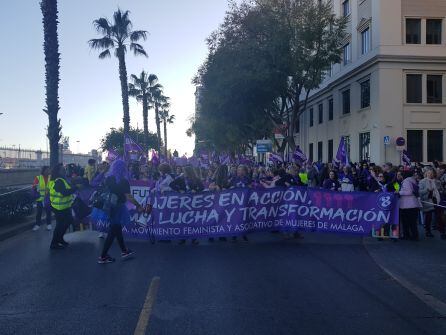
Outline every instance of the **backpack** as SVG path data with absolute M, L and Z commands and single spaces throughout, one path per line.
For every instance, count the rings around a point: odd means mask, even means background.
M 103 187 L 103 188 L 99 190 L 94 194 L 92 202 L 93 202 L 93 207 L 97 208 L 103 211 L 109 216 L 110 216 L 113 210 L 117 208 L 118 202 L 118 196 L 114 193 L 111 192 L 109 188 L 105 187 Z

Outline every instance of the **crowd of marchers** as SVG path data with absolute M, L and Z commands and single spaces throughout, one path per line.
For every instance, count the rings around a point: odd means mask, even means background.
M 400 223 L 401 229 L 400 238 L 415 241 L 419 239 L 418 224 L 423 223 L 426 238 L 434 237 L 433 230 L 438 230 L 441 238 L 446 240 L 443 201 L 446 197 L 446 166 L 436 162 L 431 165 L 414 164 L 394 166 L 390 162 L 381 166 L 370 162 L 352 163 L 344 166 L 333 163 L 295 163 L 278 162 L 268 165 L 250 162 L 222 164 L 218 162 L 211 162 L 197 166 L 186 164 L 178 165 L 173 161 L 156 164 L 150 161 L 145 164 L 117 159 L 112 162 L 103 162 L 98 164 L 92 159 L 86 167 L 57 165 L 52 171 L 47 167 L 43 167 L 40 175 L 35 178 L 33 186 L 36 194 L 37 210 L 35 230 L 39 229 L 42 222 L 42 213 L 46 211 L 47 229 L 51 231 L 51 214 L 54 213 L 56 223 L 51 244 L 51 249 L 63 249 L 68 245 L 63 236 L 70 226 L 77 227 L 91 211 L 95 205 L 90 198 L 81 197 L 81 193 L 92 194 L 87 190 L 100 190 L 109 197 L 113 195 L 116 200 L 109 212 L 110 227 L 99 262 L 106 263 L 115 260 L 108 255 L 108 250 L 116 237 L 122 250 L 122 257 L 127 257 L 134 253 L 125 246 L 122 234 L 122 226 L 129 222 L 130 218 L 127 203 L 132 203 L 139 212 L 147 211 L 131 196 L 130 181 L 135 180 L 147 183 L 154 193 L 174 192 L 189 193 L 208 191 L 219 191 L 235 188 L 251 188 L 255 189 L 281 187 L 304 187 L 319 188 L 336 192 L 384 192 L 395 193 L 399 199 Z M 243 240 L 248 241 L 247 236 L 243 236 Z M 193 239 L 192 244 L 199 243 Z

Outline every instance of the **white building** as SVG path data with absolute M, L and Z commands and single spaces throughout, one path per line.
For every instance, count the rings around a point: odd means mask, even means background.
M 341 64 L 335 64 L 319 89 L 310 95 L 308 107 L 301 117 L 299 133 L 295 135 L 296 141 L 314 161 L 331 161 L 336 152 L 341 137 L 346 136 L 349 143 L 350 158 L 354 163 L 365 158 L 375 162 L 389 161 L 400 164 L 400 153 L 396 150 L 395 139 L 402 136 L 407 142 L 407 149 L 413 161 L 446 161 L 446 149 L 443 143 L 446 119 L 446 0 L 332 0 L 335 14 L 349 16 L 348 36 L 344 42 L 344 52 Z M 389 146 L 384 145 L 384 136 L 390 136 L 391 142 Z

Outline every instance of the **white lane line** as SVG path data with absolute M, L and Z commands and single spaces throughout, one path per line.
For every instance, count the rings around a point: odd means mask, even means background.
M 133 335 L 145 335 L 149 325 L 150 318 L 156 298 L 160 283 L 160 277 L 154 277 L 151 282 L 145 301 L 144 305 L 140 313 L 139 319 L 136 327 Z

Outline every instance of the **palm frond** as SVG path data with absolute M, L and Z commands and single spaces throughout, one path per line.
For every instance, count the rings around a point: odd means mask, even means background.
M 130 12 L 128 10 L 124 12 L 119 9 L 118 7 L 118 10 L 114 13 L 113 17 L 114 21 L 114 24 L 112 28 L 113 31 L 116 35 L 118 39 L 122 42 L 126 39 L 127 39 L 132 28 L 132 24 L 129 18 L 129 16 Z
M 139 30 L 137 31 L 133 31 L 130 35 L 130 40 L 133 42 L 137 42 L 142 39 L 143 40 L 145 41 L 147 38 L 148 31 Z
M 156 85 L 155 84 L 157 81 L 158 83 L 158 77 L 154 74 L 150 74 L 148 78 L 148 80 L 150 84 L 150 86 Z
M 111 28 L 111 23 L 105 18 L 100 18 L 98 19 L 93 21 L 93 24 L 95 28 L 97 31 L 105 36 L 110 36 L 111 34 L 112 29 Z
M 111 56 L 110 49 L 108 49 L 104 51 L 99 54 L 99 59 L 101 59 L 110 58 Z
M 100 50 L 113 48 L 115 45 L 113 39 L 109 37 L 102 37 L 104 38 L 96 39 L 92 39 L 88 42 L 91 48 L 93 49 Z
M 135 56 L 142 55 L 146 57 L 148 57 L 148 56 L 142 45 L 135 43 L 131 43 L 130 46 L 130 50 L 133 51 Z
M 132 74 L 130 75 L 131 79 L 134 83 L 135 85 L 139 80 L 139 79 L 136 75 Z M 130 84 L 128 85 L 132 85 L 134 84 Z

